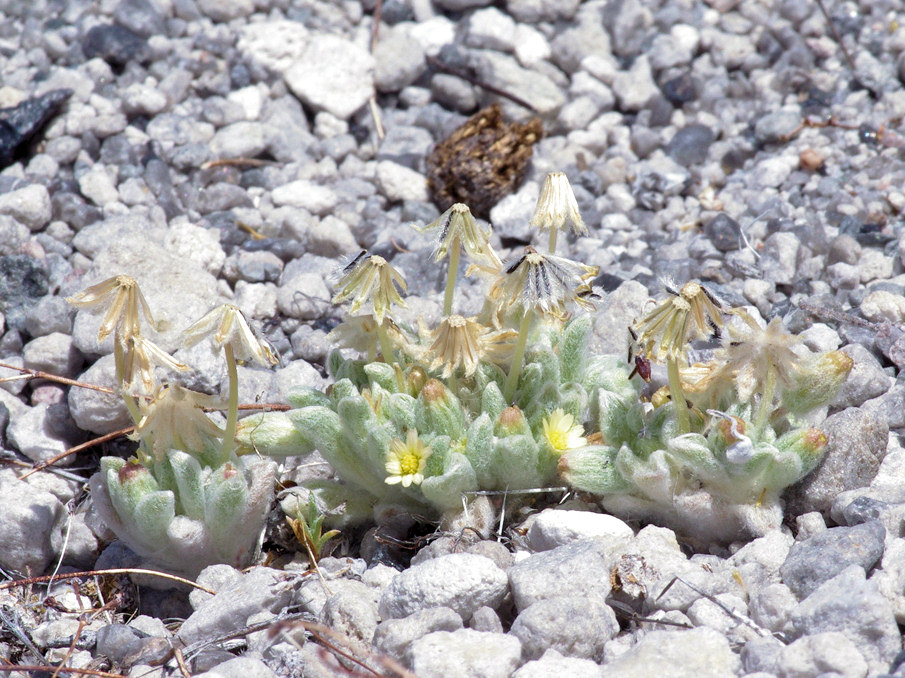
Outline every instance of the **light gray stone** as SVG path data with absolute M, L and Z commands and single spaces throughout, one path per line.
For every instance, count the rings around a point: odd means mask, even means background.
M 265 567 L 256 567 L 244 574 L 237 581 L 234 574 L 228 573 L 219 566 L 212 566 L 220 568 L 226 575 L 226 583 L 218 590 L 216 595 L 200 602 L 195 606 L 195 611 L 182 625 L 176 636 L 187 644 L 214 637 L 244 627 L 248 618 L 265 610 L 276 614 L 291 602 L 294 576 Z
M 79 380 L 111 389 L 111 393 L 102 392 L 91 389 L 70 388 L 68 399 L 70 414 L 80 429 L 101 435 L 124 428 L 133 424 L 120 396 L 116 394 L 118 383 L 116 378 L 114 356 L 109 354 L 96 361 L 93 365 L 79 376 Z
M 539 601 L 522 610 L 513 623 L 509 633 L 521 640 L 523 657 L 527 659 L 538 659 L 548 650 L 553 649 L 565 656 L 593 660 L 599 662 L 603 661 L 604 644 L 619 632 L 619 625 L 612 609 L 602 601 L 594 597 L 576 596 L 558 596 Z
M 429 196 L 426 177 L 418 172 L 391 161 L 379 161 L 377 165 L 377 181 L 382 193 L 391 201 L 395 202 L 408 201 L 427 201 Z
M 319 318 L 331 305 L 332 296 L 325 283 L 322 275 L 315 273 L 298 273 L 288 277 L 284 271 L 277 294 L 277 301 L 280 311 L 288 316 L 301 319 Z
M 254 158 L 261 154 L 267 147 L 269 142 L 269 132 L 268 127 L 257 121 L 238 121 L 219 129 L 210 142 L 209 147 L 212 154 L 215 158 Z
M 408 654 L 409 662 L 414 673 L 421 678 L 448 678 L 453 675 L 462 678 L 508 678 L 520 663 L 521 649 L 518 639 L 510 635 L 477 632 L 471 629 L 462 629 L 452 632 L 440 631 L 429 634 L 414 642 Z
M 456 553 L 429 560 L 405 571 L 396 576 L 381 596 L 379 606 L 380 616 L 385 619 L 405 617 L 419 610 L 443 606 L 452 608 L 464 619 L 469 619 L 478 608 L 485 606 L 495 608 L 499 606 L 508 589 L 508 581 L 505 573 L 488 558 L 472 554 Z
M 246 58 L 277 73 L 284 73 L 295 62 L 303 56 L 309 39 L 309 31 L 303 22 L 289 20 L 275 20 L 250 23 L 238 29 L 237 47 Z
M 858 407 L 868 400 L 879 396 L 887 392 L 891 386 L 892 380 L 883 370 L 878 360 L 861 344 L 851 343 L 839 349 L 851 358 L 854 364 L 848 378 L 831 404 L 834 408 Z
M 426 62 L 424 50 L 419 42 L 410 35 L 408 31 L 397 28 L 384 34 L 382 31 L 379 41 L 374 50 L 375 67 L 374 80 L 377 89 L 382 92 L 397 92 L 415 82 L 426 71 Z
M 195 675 L 200 678 L 277 678 L 277 674 L 272 670 L 259 658 L 248 656 L 242 656 L 217 664 L 215 668 L 207 672 Z
M 56 425 L 65 411 L 66 405 L 49 405 L 45 403 L 39 403 L 12 418 L 7 428 L 7 436 L 10 444 L 22 454 L 35 462 L 43 462 L 63 453 L 71 446 L 71 440 L 67 440 L 65 435 L 58 431 Z M 60 465 L 68 465 L 74 462 L 75 458 L 70 456 L 60 461 Z
M 732 652 L 728 640 L 721 634 L 707 627 L 684 631 L 654 631 L 645 635 L 638 644 L 621 656 L 603 666 L 601 673 L 602 678 L 641 678 L 650 676 L 651 667 L 670 667 L 670 675 L 674 678 L 723 678 L 737 673 L 740 663 L 738 657 Z
M 787 509 L 794 514 L 818 511 L 827 515 L 836 497 L 842 492 L 868 486 L 876 475 L 886 454 L 888 439 L 888 425 L 862 409 L 850 408 L 829 417 L 821 426 L 828 439 L 823 459 L 815 470 L 786 492 Z
M 18 573 L 24 576 L 34 576 L 43 574 L 62 543 L 62 531 L 65 522 L 66 512 L 62 504 L 50 493 L 39 491 L 17 478 L 13 471 L 0 471 L 0 543 L 4 544 L 0 552 L 0 565 L 6 571 Z
M 335 581 L 330 587 L 334 592 L 326 601 L 320 616 L 321 622 L 330 628 L 346 636 L 370 645 L 378 624 L 377 592 L 362 582 L 351 580 L 340 580 L 343 585 L 337 589 Z
M 306 104 L 318 110 L 325 110 L 342 119 L 348 118 L 366 103 L 374 94 L 374 58 L 364 49 L 355 43 L 335 35 L 322 34 L 314 36 L 308 41 L 304 53 L 283 74 L 289 88 Z
M 480 50 L 475 52 L 475 66 L 479 76 L 487 83 L 504 90 L 532 104 L 537 114 L 542 116 L 555 114 L 567 100 L 554 81 L 548 76 L 540 72 L 523 68 L 514 57 L 490 50 Z M 522 115 L 524 110 L 519 107 L 518 111 Z
M 378 625 L 373 637 L 373 645 L 379 650 L 398 660 L 403 660 L 409 648 L 418 639 L 428 634 L 438 631 L 453 631 L 463 628 L 462 618 L 451 609 L 444 607 L 422 609 L 406 617 L 395 619 L 384 620 Z
M 609 577 L 601 577 L 600 572 L 609 571 L 608 563 L 613 554 L 605 542 L 598 538 L 564 545 L 552 550 L 532 555 L 514 564 L 508 571 L 509 579 L 516 608 L 521 612 L 540 600 L 560 596 L 578 596 L 595 597 L 601 601 L 605 601 L 611 590 Z
M 45 371 L 63 377 L 74 377 L 83 360 L 81 353 L 73 346 L 72 336 L 59 332 L 53 333 L 38 337 L 28 342 L 23 348 L 23 354 L 24 366 L 29 369 Z
M 786 584 L 774 583 L 754 591 L 750 598 L 748 608 L 752 620 L 762 627 L 774 632 L 779 632 L 785 627 L 791 611 L 797 603 L 797 597 Z
M 581 0 L 507 0 L 506 5 L 508 13 L 520 22 L 529 23 L 536 23 L 547 21 L 571 20 L 575 16 Z
M 795 234 L 787 232 L 777 232 L 767 238 L 765 242 L 760 262 L 761 269 L 765 280 L 778 284 L 791 284 L 795 279 L 797 272 L 796 262 L 800 244 Z
M 563 656 L 555 650 L 548 650 L 540 659 L 527 662 L 513 674 L 511 678 L 550 678 L 554 676 L 567 676 L 571 678 L 599 678 L 601 669 L 596 663 L 590 660 Z
M 50 222 L 52 215 L 50 196 L 46 187 L 40 184 L 32 184 L 23 188 L 0 194 L 0 214 L 12 216 L 17 221 L 27 227 L 32 231 L 38 231 Z
M 812 676 L 832 675 L 841 678 L 864 678 L 868 672 L 868 664 L 851 640 L 840 632 L 827 632 L 801 638 L 784 648 L 780 654 L 778 664 L 778 674 L 784 678 L 808 678 Z
M 198 0 L 197 6 L 203 15 L 216 22 L 229 22 L 238 18 L 247 16 L 254 11 L 254 4 L 253 0 Z
M 296 180 L 273 189 L 271 195 L 274 205 L 302 208 L 313 214 L 322 216 L 330 212 L 337 205 L 337 197 L 334 191 L 329 187 L 320 185 L 308 180 Z
M 868 662 L 870 673 L 883 672 L 903 646 L 892 609 L 874 582 L 866 581 L 863 568 L 858 565 L 852 565 L 833 578 L 823 584 L 791 611 L 790 622 L 793 637 L 798 638 L 829 632 L 840 632 L 850 640 Z
M 545 551 L 570 543 L 591 538 L 601 538 L 617 541 L 633 538 L 634 532 L 628 525 L 614 516 L 588 511 L 569 511 L 554 509 L 545 509 L 536 517 L 528 531 L 527 537 L 530 548 L 535 551 Z
M 623 110 L 629 112 L 641 110 L 658 94 L 659 90 L 653 78 L 649 62 L 645 55 L 637 57 L 628 71 L 621 71 L 615 76 L 612 87 L 619 106 Z

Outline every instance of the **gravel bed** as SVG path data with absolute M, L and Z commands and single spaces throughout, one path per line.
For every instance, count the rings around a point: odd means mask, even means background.
M 665 278 L 707 280 L 730 303 L 754 307 L 766 321 L 778 316 L 814 350 L 841 349 L 855 361 L 852 375 L 827 412 L 828 455 L 817 471 L 787 492 L 785 527 L 753 541 L 693 551 L 668 528 L 626 523 L 574 501 L 524 510 L 507 524 L 501 541 L 441 536 L 417 552 L 401 573 L 379 554 L 373 534 L 356 535 L 351 555 L 324 558 L 317 577 L 287 556 L 244 573 L 222 564 L 204 569 L 197 583 L 217 593 L 168 587 L 151 576 L 106 581 L 102 612 L 95 591 L 69 583 L 0 590 L 0 659 L 24 665 L 59 664 L 151 678 L 182 675 L 171 648 L 181 646 L 190 674 L 240 678 L 354 675 L 317 641 L 333 630 L 352 653 L 393 676 L 388 657 L 422 678 L 575 676 L 776 677 L 905 675 L 900 624 L 905 624 L 905 388 L 900 369 L 905 363 L 905 129 L 905 8 L 894 0 L 823 0 L 832 24 L 812 0 L 383 0 L 375 28 L 375 0 L 4 0 L 0 13 L 0 362 L 104 386 L 115 384 L 112 342 L 96 340 L 97 316 L 68 306 L 64 298 L 118 272 L 134 276 L 164 325 L 154 340 L 198 371 L 175 378 L 187 386 L 217 393 L 226 375 L 208 351 L 181 347 L 178 333 L 222 300 L 234 303 L 258 325 L 283 358 L 276 371 L 240 367 L 242 402 L 283 402 L 292 386 L 326 387 L 327 334 L 343 312 L 331 303 L 336 272 L 364 247 L 389 259 L 409 281 L 405 321 L 440 318 L 444 282 L 427 253 L 432 241 L 412 229 L 439 216 L 427 185 L 429 151 L 482 107 L 498 102 L 509 121 L 541 120 L 544 131 L 520 185 L 488 210 L 494 245 L 505 254 L 532 240 L 528 222 L 546 173 L 563 170 L 571 181 L 590 236 L 561 238 L 558 253 L 600 266 L 594 350 L 625 355 L 625 329 Z M 46 380 L 8 379 L 19 373 L 0 367 L 0 569 L 10 577 L 136 565 L 138 561 L 97 518 L 83 487 L 100 454 L 94 447 L 21 481 L 22 470 L 131 422 L 115 396 Z M 114 437 L 103 453 L 128 455 L 132 442 Z M 464 305 L 481 308 L 477 288 L 464 288 Z M 278 634 L 268 632 L 280 615 L 290 615 Z M 305 472 L 288 462 L 285 478 Z

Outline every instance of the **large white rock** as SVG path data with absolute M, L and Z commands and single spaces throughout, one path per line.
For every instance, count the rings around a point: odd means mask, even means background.
M 375 61 L 371 54 L 355 43 L 337 36 L 329 35 L 319 35 L 311 38 L 302 54 L 284 74 L 285 81 L 294 94 L 306 104 L 318 110 L 325 110 L 339 118 L 346 119 L 358 110 L 375 94 L 374 83 Z

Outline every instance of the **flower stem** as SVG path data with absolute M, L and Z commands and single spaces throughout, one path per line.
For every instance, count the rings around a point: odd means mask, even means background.
M 124 404 L 134 424 L 138 424 L 141 419 L 141 414 L 136 401 L 132 396 L 127 393 L 125 386 L 125 358 L 122 343 L 118 334 L 114 338 L 114 350 L 115 370 L 116 378 Z
M 459 238 L 457 237 L 451 242 L 449 264 L 444 300 L 444 316 L 449 316 L 452 312 L 452 306 L 454 291 L 458 270 L 460 254 L 460 247 Z
M 752 437 L 756 440 L 760 438 L 768 419 L 771 408 L 775 390 L 776 382 L 776 372 L 774 364 L 769 364 L 763 390 L 754 423 L 754 432 Z
M 690 432 L 690 422 L 688 409 L 681 383 L 678 360 L 670 357 L 667 361 L 670 395 L 675 407 L 677 423 L 680 435 L 685 434 Z
M 395 361 L 391 343 L 390 342 L 383 323 L 381 323 L 376 330 L 379 343 L 384 362 L 391 364 Z
M 510 369 L 504 388 L 504 397 L 507 402 L 511 402 L 514 396 L 521 370 L 527 344 L 528 334 L 533 312 L 526 310 L 521 319 L 518 332 L 518 338 L 514 352 Z
M 550 254 L 555 254 L 558 233 L 558 229 L 552 226 L 550 229 L 548 249 Z
M 237 366 L 232 346 L 228 342 L 225 345 L 225 353 L 228 370 L 229 390 L 227 420 L 224 435 L 222 454 L 223 461 L 229 459 L 234 447 L 236 430 L 238 415 L 238 381 Z

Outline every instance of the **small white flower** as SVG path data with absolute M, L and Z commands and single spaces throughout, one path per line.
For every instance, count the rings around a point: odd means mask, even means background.
M 427 460 L 433 453 L 432 448 L 424 446 L 418 436 L 417 430 L 409 429 L 406 441 L 396 439 L 392 441 L 385 467 L 389 476 L 384 480 L 388 484 L 400 484 L 406 488 L 413 484 L 420 485 L 424 479 L 423 473 L 426 467 Z
M 588 231 L 582 220 L 574 194 L 566 174 L 562 172 L 547 173 L 530 225 L 540 229 L 551 229 L 560 230 L 569 222 L 575 234 L 584 236 L 588 235 Z

